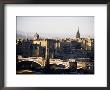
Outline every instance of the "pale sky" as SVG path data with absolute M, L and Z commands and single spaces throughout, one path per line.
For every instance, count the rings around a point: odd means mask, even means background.
M 81 37 L 88 37 L 88 36 L 93 38 L 94 36 L 94 17 L 90 16 L 90 17 L 85 16 L 81 17 L 70 16 L 66 17 L 67 16 L 60 17 L 62 16 L 58 17 L 47 17 L 31 16 L 17 16 L 17 33 L 24 33 L 22 34 L 29 36 L 27 35 L 31 35 L 31 36 L 35 34 L 36 33 L 37 33 L 41 36 L 39 37 L 52 38 L 57 38 L 55 37 L 64 38 L 71 38 L 75 37 L 77 30 L 78 32 L 78 28 L 79 26 L 79 30 Z

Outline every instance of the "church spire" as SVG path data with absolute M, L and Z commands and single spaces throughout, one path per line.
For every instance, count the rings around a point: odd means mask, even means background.
M 78 30 L 76 34 L 76 38 L 80 38 L 79 27 L 78 25 Z
M 79 31 L 79 27 L 78 25 L 78 29 L 77 33 L 80 34 Z

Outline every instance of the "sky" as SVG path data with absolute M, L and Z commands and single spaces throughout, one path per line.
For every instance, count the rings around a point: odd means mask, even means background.
M 40 37 L 47 38 L 74 38 L 76 35 L 77 30 L 78 32 L 78 26 L 79 28 L 80 36 L 83 38 L 91 37 L 92 39 L 94 36 L 94 17 L 90 16 L 81 16 L 83 17 L 78 16 L 74 17 L 76 16 L 62 16 L 64 17 L 60 16 L 55 17 L 45 16 L 46 17 L 42 16 L 41 17 L 39 16 L 19 16 L 15 17 L 17 18 L 17 34 L 22 34 L 28 37 L 29 36 L 34 36 L 35 33 L 38 33 Z

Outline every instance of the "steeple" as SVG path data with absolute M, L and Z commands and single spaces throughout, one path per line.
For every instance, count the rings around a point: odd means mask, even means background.
M 79 25 L 78 27 L 78 33 L 79 31 Z
M 78 25 L 78 30 L 76 34 L 76 38 L 80 38 L 79 27 Z

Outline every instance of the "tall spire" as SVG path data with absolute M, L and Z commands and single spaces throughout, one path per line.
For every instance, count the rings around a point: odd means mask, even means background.
M 80 38 L 79 27 L 78 25 L 78 30 L 76 34 L 76 38 Z

